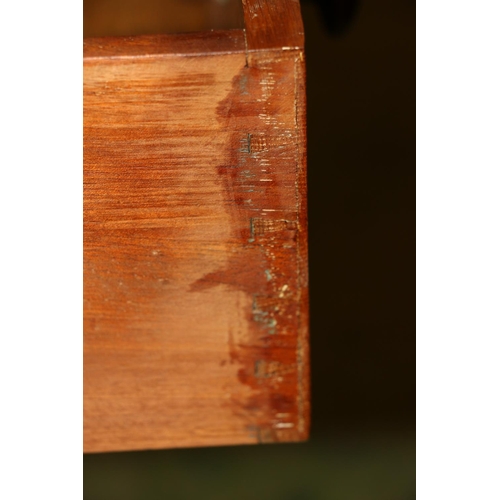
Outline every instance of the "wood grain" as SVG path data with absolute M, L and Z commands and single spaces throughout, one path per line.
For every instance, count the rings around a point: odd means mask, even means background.
M 248 51 L 267 49 L 302 49 L 304 45 L 304 33 L 299 0 L 243 0 L 243 6 L 246 36 Z
M 189 34 L 132 36 L 128 37 L 113 37 L 91 38 L 85 39 L 83 43 L 84 51 L 84 60 L 87 64 L 91 59 L 100 59 L 100 64 L 106 64 L 106 59 L 131 58 L 139 56 L 144 58 L 164 55 L 181 57 L 192 56 L 204 56 L 229 53 L 245 53 L 245 42 L 243 30 L 225 30 Z
M 302 49 L 242 51 L 242 33 L 227 32 L 204 44 L 206 53 L 190 49 L 199 41 L 143 38 L 122 42 L 103 39 L 87 43 L 84 67 L 84 451 L 101 451 L 303 440 L 308 436 L 309 418 L 308 309 L 304 62 Z M 236 48 L 228 49 L 229 38 Z

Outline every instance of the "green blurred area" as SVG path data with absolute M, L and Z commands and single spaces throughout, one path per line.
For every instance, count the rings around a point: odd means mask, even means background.
M 90 500 L 168 499 L 175 500 L 206 499 L 211 500 L 407 500 L 415 499 L 415 449 L 413 436 L 360 436 L 355 440 L 318 439 L 307 443 L 169 450 L 85 455 L 84 498 Z

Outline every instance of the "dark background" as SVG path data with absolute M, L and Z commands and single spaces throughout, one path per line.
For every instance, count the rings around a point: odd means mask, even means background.
M 269 500 L 414 500 L 415 494 L 415 0 L 339 0 L 323 3 L 323 8 L 312 2 L 301 3 L 306 37 L 308 132 L 312 399 L 312 429 L 309 443 L 98 454 L 84 456 L 84 498 L 90 500 L 166 499 Z

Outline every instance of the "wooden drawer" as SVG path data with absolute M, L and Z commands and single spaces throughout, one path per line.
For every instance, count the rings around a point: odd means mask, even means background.
M 243 1 L 245 28 L 189 34 L 85 39 L 84 44 L 84 448 L 86 452 L 306 440 L 309 426 L 309 400 L 305 110 L 303 32 L 299 3 L 293 0 Z

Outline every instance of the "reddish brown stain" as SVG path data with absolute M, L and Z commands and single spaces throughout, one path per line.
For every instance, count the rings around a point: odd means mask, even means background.
M 231 332 L 229 351 L 231 362 L 241 365 L 238 374 L 239 381 L 252 389 L 251 396 L 243 401 L 233 397 L 234 411 L 247 419 L 249 432 L 254 433 L 258 441 L 298 440 L 297 363 L 298 300 L 297 251 L 298 209 L 295 192 L 297 132 L 295 128 L 295 110 L 290 108 L 289 94 L 295 91 L 293 76 L 293 59 L 276 57 L 243 69 L 233 80 L 232 91 L 218 106 L 218 118 L 231 132 L 230 146 L 226 152 L 226 161 L 218 167 L 218 174 L 225 196 L 225 208 L 230 216 L 232 231 L 231 245 L 234 250 L 224 268 L 207 274 L 191 285 L 191 291 L 204 291 L 221 284 L 228 285 L 246 293 L 253 304 L 244 311 L 249 332 L 246 337 L 240 332 Z

